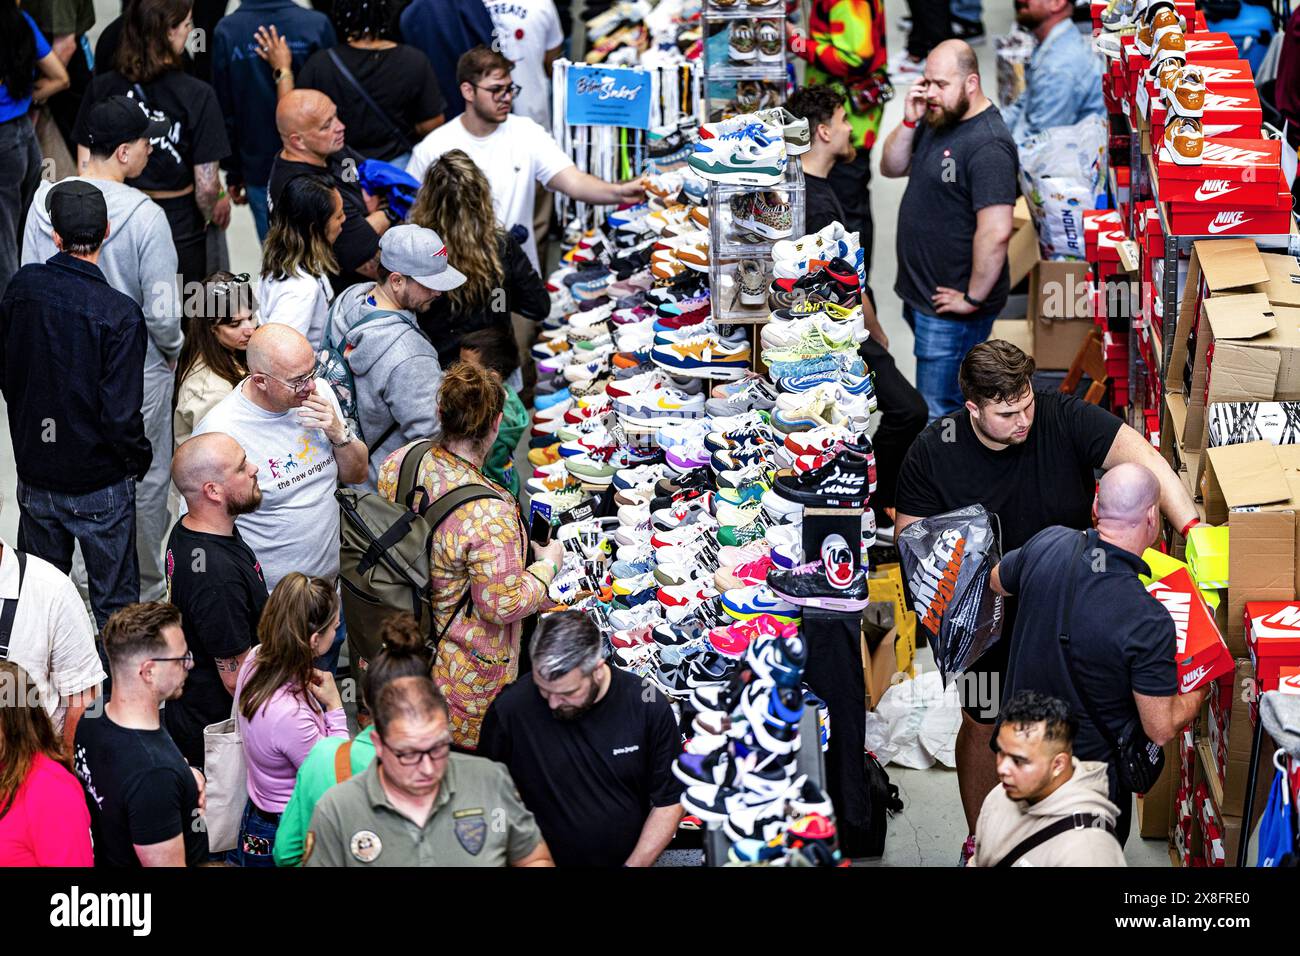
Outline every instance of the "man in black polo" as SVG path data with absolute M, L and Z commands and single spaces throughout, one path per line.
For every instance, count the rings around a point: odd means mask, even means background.
M 1168 611 L 1147 592 L 1138 575 L 1151 573 L 1140 555 L 1159 537 L 1161 487 L 1155 475 L 1142 465 L 1120 464 L 1102 477 L 1094 504 L 1096 529 L 1084 532 L 1060 526 L 1045 528 L 1020 548 L 1008 552 L 991 574 L 994 589 L 1019 598 L 1003 700 L 1025 689 L 1069 701 L 1080 724 L 1073 753 L 1082 761 L 1110 762 L 1110 798 L 1121 808 L 1115 834 L 1123 845 L 1131 825 L 1132 795 L 1119 783 L 1113 762 L 1113 749 L 1093 721 L 1090 708 L 1105 725 L 1112 739 L 1121 739 L 1129 726 L 1139 726 L 1150 740 L 1161 747 L 1197 714 L 1209 687 L 1179 695 L 1175 661 L 1176 632 Z M 1059 644 L 1062 631 L 1069 635 L 1069 664 Z
M 1152 446 L 1140 434 L 1103 409 L 1055 391 L 1036 393 L 1031 385 L 1035 362 L 1012 344 L 993 339 L 974 347 L 962 362 L 959 379 L 966 406 L 956 414 L 935 420 L 912 444 L 900 474 L 896 528 L 900 532 L 915 520 L 979 503 L 997 518 L 1002 554 L 1020 547 L 1042 529 L 1055 525 L 1079 529 L 1090 527 L 1096 471 L 1129 462 L 1145 465 L 1159 480 L 1161 509 L 1174 528 L 1187 529 L 1197 516 L 1187 489 Z M 1008 641 L 1003 639 L 981 657 L 962 684 L 981 692 L 963 703 L 964 713 L 955 751 L 960 791 L 971 834 L 985 797 L 998 783 L 991 745 L 996 711 L 985 704 L 1002 698 Z M 1009 600 L 1003 634 L 1012 633 L 1016 613 L 1015 600 Z
M 644 700 L 641 682 L 603 661 L 600 635 L 593 622 L 581 612 L 561 612 L 543 618 L 531 642 L 532 671 L 504 691 L 492 704 L 482 725 L 477 755 L 506 764 L 526 806 L 533 812 L 557 866 L 619 867 L 652 865 L 676 834 L 682 814 L 681 787 L 670 770 L 682 742 L 669 705 L 659 694 Z

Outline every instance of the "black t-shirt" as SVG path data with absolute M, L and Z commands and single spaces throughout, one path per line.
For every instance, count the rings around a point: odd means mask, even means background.
M 844 210 L 828 178 L 813 175 L 805 171 L 804 175 L 806 192 L 805 234 L 816 233 L 831 223 L 837 221 L 846 226 Z
M 327 168 L 296 161 L 286 161 L 278 155 L 273 159 L 268 187 L 268 206 L 273 209 L 285 185 L 300 174 L 331 178 L 341 194 L 346 220 L 334 247 L 340 273 L 330 279 L 336 293 L 367 278 L 355 271 L 373 259 L 379 248 L 379 237 L 367 220 L 365 201 L 357 170 L 365 158 L 346 145 L 340 152 L 330 157 Z
M 229 537 L 192 531 L 179 520 L 170 533 L 165 554 L 170 602 L 181 610 L 183 630 L 195 660 L 180 697 L 164 706 L 164 723 L 186 760 L 193 766 L 203 767 L 203 728 L 230 716 L 232 696 L 224 687 L 214 661 L 219 658 L 234 658 L 257 643 L 257 625 L 268 595 L 258 558 L 242 540 L 237 529 Z
M 915 517 L 928 517 L 978 503 L 999 519 L 1002 553 L 1021 546 L 1045 527 L 1060 525 L 1082 529 L 1091 525 L 1091 505 L 1095 491 L 1095 470 L 1102 468 L 1122 421 L 1103 409 L 1058 392 L 1036 392 L 1034 421 L 1025 442 L 996 451 L 987 448 L 975 435 L 967 409 L 936 420 L 919 435 L 907 453 L 898 480 L 897 511 Z
M 113 722 L 107 713 L 84 717 L 76 727 L 74 769 L 86 789 L 91 817 L 95 862 L 99 867 L 132 868 L 141 866 L 133 846 L 158 844 L 183 833 L 187 866 L 196 866 L 208 860 L 208 838 L 198 814 L 198 788 L 194 775 L 165 729 L 143 730 L 125 728 Z
M 670 770 L 682 747 L 671 709 L 661 696 L 645 701 L 638 680 L 611 667 L 611 684 L 604 698 L 574 722 L 555 719 L 530 674 L 508 687 L 492 704 L 482 726 L 477 754 L 506 764 L 525 804 L 533 813 L 558 866 L 621 867 L 635 847 L 648 814 L 654 808 L 676 805 L 683 789 Z
M 1079 561 L 1070 564 L 1080 532 L 1065 527 L 1049 527 L 1003 558 L 998 575 L 1004 588 L 1019 599 L 1003 701 L 1025 688 L 1056 696 L 1070 703 L 1081 724 L 1073 751 L 1080 760 L 1109 760 L 1111 751 L 1074 692 L 1059 645 L 1069 574 L 1075 577 L 1075 597 L 1068 627 L 1073 676 L 1112 735 L 1118 738 L 1128 724 L 1139 718 L 1133 692 L 1154 696 L 1171 696 L 1178 691 L 1175 661 L 1176 635 L 1172 617 L 1146 590 L 1137 575 L 1151 573 L 1140 557 L 1102 541 L 1095 530 L 1088 531 Z
M 915 133 L 908 183 L 899 210 L 897 240 L 898 271 L 895 291 L 904 303 L 919 311 L 933 315 L 932 297 L 939 286 L 966 291 L 972 272 L 972 245 L 978 211 L 992 205 L 1012 205 L 1016 202 L 1018 161 L 1015 143 L 996 108 L 991 107 L 951 129 L 936 133 L 922 123 Z M 1000 313 L 1009 292 L 1009 274 L 1005 260 L 999 278 L 985 300 L 985 306 L 969 316 L 945 316 L 956 319 L 983 319 Z
M 79 144 L 88 146 L 83 125 L 90 107 L 109 96 L 124 95 L 144 102 L 153 119 L 167 122 L 170 127 L 168 135 L 150 140 L 153 149 L 145 169 L 139 177 L 129 180 L 127 184 L 145 191 L 182 190 L 194 183 L 194 166 L 224 160 L 230 152 L 224 121 L 214 90 L 209 84 L 178 70 L 171 70 L 147 84 L 134 84 L 115 71 L 96 76 L 82 100 L 74 130 L 74 137 Z
M 412 149 L 419 139 L 414 129 L 415 125 L 444 113 L 447 105 L 430 62 L 422 50 L 403 44 L 390 49 L 369 50 L 356 48 L 345 43 L 331 48 L 347 69 L 408 141 L 404 146 L 391 132 L 391 125 L 378 116 L 336 67 L 327 50 L 318 50 L 307 60 L 295 81 L 296 87 L 315 89 L 327 94 L 338 106 L 340 118 L 346 127 L 348 144 L 364 156 L 388 161 Z

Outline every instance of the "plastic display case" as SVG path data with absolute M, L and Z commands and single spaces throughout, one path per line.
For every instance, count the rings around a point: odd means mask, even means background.
M 781 2 L 759 6 L 739 2 L 723 6 L 712 0 L 706 0 L 702 10 L 703 38 L 704 90 L 701 99 L 701 122 L 714 122 L 727 116 L 781 105 L 785 99 L 789 77 L 787 66 L 785 5 Z M 757 46 L 757 30 L 763 21 L 773 23 L 781 39 L 780 55 L 775 57 L 762 57 Z M 747 58 L 737 59 L 732 49 L 731 38 L 733 32 L 745 21 L 750 22 L 755 33 L 755 46 Z

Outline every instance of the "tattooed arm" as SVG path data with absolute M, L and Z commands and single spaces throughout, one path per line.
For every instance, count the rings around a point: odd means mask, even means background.
M 230 217 L 230 199 L 222 193 L 219 171 L 219 164 L 215 161 L 194 166 L 195 197 L 199 208 L 206 220 L 223 229 L 228 226 Z
M 223 685 L 233 697 L 240 667 L 248 654 L 247 650 L 237 656 L 229 658 L 216 658 L 214 662 Z

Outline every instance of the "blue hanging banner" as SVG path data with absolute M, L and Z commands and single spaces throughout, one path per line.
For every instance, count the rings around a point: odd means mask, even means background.
M 575 65 L 569 68 L 567 77 L 566 122 L 573 125 L 598 125 L 645 129 L 650 127 L 651 77 L 649 72 L 633 69 L 584 65 Z

